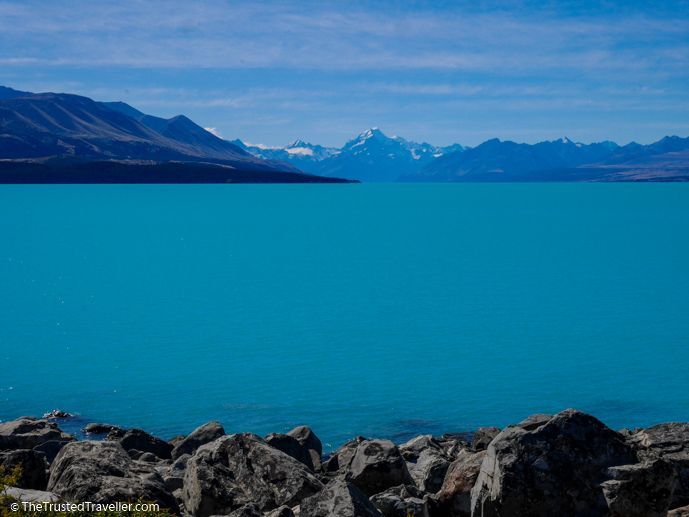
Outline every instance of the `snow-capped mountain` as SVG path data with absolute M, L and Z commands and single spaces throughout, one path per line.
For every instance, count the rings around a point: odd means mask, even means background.
M 447 153 L 464 151 L 464 147 L 458 144 L 445 148 L 438 147 L 425 143 L 420 144 L 398 136 L 388 137 L 376 127 L 364 132 L 349 141 L 340 149 L 324 147 L 307 143 L 301 140 L 296 140 L 285 147 L 254 146 L 237 140 L 231 142 L 261 159 L 287 161 L 307 172 L 315 174 L 350 178 L 368 182 L 385 182 L 394 181 L 401 175 L 416 172 L 434 159 Z

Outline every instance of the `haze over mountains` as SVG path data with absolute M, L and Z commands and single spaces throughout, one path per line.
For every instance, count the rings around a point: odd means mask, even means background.
M 575 143 L 566 138 L 529 145 L 495 139 L 489 140 L 474 148 L 466 148 L 458 144 L 446 147 L 408 141 L 398 136 L 389 137 L 377 128 L 370 129 L 350 140 L 339 150 L 297 140 L 282 148 L 248 145 L 238 139 L 231 142 L 221 139 L 182 115 L 167 119 L 148 115 L 122 102 L 97 102 L 82 96 L 50 93 L 33 94 L 0 87 L 0 160 L 4 160 L 2 170 L 8 170 L 10 162 L 34 164 L 117 161 L 128 165 L 180 163 L 220 167 L 265 175 L 261 181 L 270 181 L 268 174 L 301 173 L 310 173 L 308 181 L 327 181 L 319 177 L 375 182 L 600 181 L 683 181 L 689 179 L 689 138 L 668 137 L 649 145 L 631 143 L 622 147 L 611 141 L 589 144 Z M 20 172 L 15 172 L 13 178 L 21 180 Z

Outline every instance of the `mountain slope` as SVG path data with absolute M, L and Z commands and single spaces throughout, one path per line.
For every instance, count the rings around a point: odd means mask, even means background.
M 245 169 L 266 170 L 277 170 L 276 165 L 256 158 L 235 146 L 216 137 L 198 126 L 185 117 L 177 117 L 165 122 L 160 133 L 119 110 L 80 96 L 65 94 L 44 93 L 0 101 L 0 159 L 42 158 L 64 154 L 82 157 L 94 160 L 117 159 L 167 161 L 173 160 L 184 161 L 217 160 Z
M 570 168 L 598 162 L 612 155 L 617 144 L 607 142 L 587 145 L 575 143 L 566 138 L 553 141 L 547 141 L 532 145 L 492 139 L 474 148 L 457 153 L 452 153 L 439 157 L 418 172 L 402 177 L 399 181 L 414 182 L 493 181 L 512 181 L 520 175 L 533 171 L 558 168 Z

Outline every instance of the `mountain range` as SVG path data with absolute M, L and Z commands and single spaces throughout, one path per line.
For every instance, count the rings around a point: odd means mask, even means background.
M 77 163 L 99 163 L 115 161 L 128 167 L 158 164 L 180 163 L 194 165 L 196 171 L 188 179 L 198 178 L 198 166 L 221 168 L 223 173 L 202 171 L 202 177 L 220 179 L 231 171 L 251 172 L 260 181 L 271 181 L 271 174 L 297 174 L 291 180 L 315 182 L 347 180 L 369 182 L 605 181 L 689 181 L 689 138 L 669 136 L 649 145 L 641 145 L 633 142 L 622 147 L 611 141 L 588 144 L 576 143 L 564 137 L 531 145 L 493 139 L 471 148 L 456 144 L 446 147 L 408 141 L 398 136 L 388 137 L 378 128 L 372 128 L 350 140 L 341 148 L 324 147 L 296 140 L 285 147 L 268 147 L 221 139 L 182 115 L 167 119 L 146 114 L 122 102 L 98 102 L 77 95 L 48 93 L 34 94 L 0 86 L 0 172 L 9 170 L 11 162 L 23 162 L 23 166 L 13 165 L 14 180 L 19 181 L 29 162 L 34 168 L 48 164 L 57 167 L 72 167 Z M 235 174 L 236 180 L 249 181 L 253 175 L 244 173 L 240 178 Z M 158 167 L 155 174 L 168 174 L 167 169 Z M 141 171 L 142 177 L 151 177 L 151 170 Z M 175 178 L 185 177 L 176 166 Z M 130 179 L 137 175 L 130 170 L 126 175 Z M 120 168 L 109 166 L 111 172 Z
M 146 115 L 123 103 L 101 103 L 78 95 L 49 93 L 32 94 L 4 88 L 0 91 L 0 160 L 3 160 L 0 181 L 15 182 L 23 172 L 38 180 L 49 173 L 53 179 L 63 175 L 66 182 L 83 181 L 82 164 L 89 163 L 93 171 L 107 171 L 107 173 L 94 173 L 94 182 L 98 182 L 98 174 L 107 176 L 108 180 L 116 179 L 113 171 L 122 171 L 123 178 L 130 182 L 140 174 L 148 180 L 155 179 L 165 182 L 171 179 L 151 173 L 165 174 L 174 168 L 175 178 L 184 182 L 195 182 L 200 178 L 209 181 L 251 180 L 252 176 L 244 173 L 252 172 L 257 181 L 275 180 L 316 182 L 332 180 L 309 175 L 288 163 L 257 158 L 236 146 L 215 136 L 182 115 L 167 119 Z M 183 168 L 148 167 L 170 163 L 188 164 L 189 177 L 185 177 Z M 119 166 L 114 168 L 108 162 L 117 161 Z M 199 169 L 200 165 L 214 170 Z

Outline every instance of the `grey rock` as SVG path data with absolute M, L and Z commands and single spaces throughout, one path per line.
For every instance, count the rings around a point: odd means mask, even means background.
M 145 453 L 142 451 L 135 449 L 130 449 L 126 451 L 129 457 L 133 460 L 139 460 Z
M 0 424 L 0 450 L 27 449 L 32 449 L 39 445 L 49 441 L 55 441 L 63 443 L 67 443 L 76 441 L 75 437 L 60 430 L 56 423 L 31 417 L 21 417 L 16 420 Z
M 256 503 L 249 503 L 236 510 L 229 514 L 229 517 L 263 517 L 264 515 L 260 510 Z
M 632 448 L 626 443 L 621 435 L 590 415 L 569 408 L 543 423 L 535 422 L 506 428 L 490 443 L 471 496 L 472 516 L 493 517 L 516 515 L 527 515 L 531 517 L 546 517 L 603 516 L 607 514 L 607 507 L 600 483 L 605 481 L 604 473 L 609 467 L 635 463 L 636 459 Z
M 312 458 L 309 450 L 294 438 L 288 435 L 277 433 L 269 433 L 264 439 L 265 442 L 271 446 L 281 451 L 307 466 L 311 471 L 315 470 Z
M 121 430 L 121 428 L 117 426 L 108 424 L 96 423 L 89 423 L 86 427 L 82 429 L 82 432 L 89 434 L 107 434 L 115 430 Z
M 311 457 L 313 466 L 316 471 L 322 470 L 322 454 L 323 456 L 322 444 L 320 440 L 312 430 L 307 426 L 300 426 L 287 433 L 287 435 L 295 439 L 302 445 L 308 449 Z
M 152 466 L 133 461 L 118 442 L 108 442 L 83 441 L 68 444 L 60 452 L 51 466 L 48 490 L 59 494 L 68 501 L 78 500 L 99 503 L 121 502 L 142 497 L 147 500 L 157 502 L 164 508 L 169 508 L 175 513 L 178 509 L 177 503 L 160 476 Z
M 70 418 L 75 416 L 75 415 L 59 410 L 54 410 L 50 412 L 45 414 L 44 414 L 42 418 L 45 419 L 68 418 Z
M 44 454 L 48 464 L 52 464 L 52 463 L 59 452 L 66 444 L 71 442 L 66 442 L 55 440 L 51 440 L 40 444 L 34 447 L 33 450 Z
M 138 459 L 138 461 L 145 463 L 157 463 L 161 461 L 162 460 L 155 455 L 149 452 L 146 452 L 141 455 Z
M 171 454 L 173 447 L 168 443 L 158 438 L 154 437 L 140 429 L 135 429 L 125 430 L 117 429 L 111 431 L 107 437 L 107 441 L 120 443 L 124 449 L 128 451 L 133 449 L 144 452 L 149 452 L 163 459 L 171 459 Z
M 180 444 L 186 437 L 185 435 L 177 435 L 167 441 L 169 444 L 173 446 L 173 448 Z
M 689 517 L 689 506 L 683 506 L 685 507 L 677 508 L 675 509 L 669 512 L 668 511 L 667 517 Z
M 302 501 L 300 507 L 300 517 L 381 517 L 382 515 L 362 492 L 350 483 L 338 479 L 332 481 L 322 490 L 317 494 Z
M 55 502 L 60 500 L 60 495 L 50 492 L 27 489 L 13 487 L 5 489 L 7 495 L 16 499 L 20 502 L 33 502 L 37 503 L 50 502 Z
M 47 472 L 48 466 L 44 454 L 30 449 L 21 449 L 17 450 L 0 452 L 0 467 L 4 468 L 6 472 L 15 467 L 20 466 L 21 472 L 18 482 L 18 488 L 36 490 L 42 491 L 46 489 L 48 480 Z
M 476 432 L 473 437 L 472 442 L 472 448 L 476 451 L 486 450 L 491 441 L 501 432 L 501 429 L 494 427 L 480 427 Z
M 471 492 L 479 475 L 483 461 L 488 451 L 475 452 L 465 451 L 451 464 L 447 472 L 441 488 L 437 496 L 438 506 L 443 509 L 443 515 L 451 515 L 457 517 L 471 517 Z
M 666 517 L 677 481 L 677 477 L 673 464 L 663 459 L 657 459 L 652 461 L 641 464 L 617 466 L 609 468 L 607 473 L 612 479 L 601 484 L 608 507 L 610 517 Z
M 359 435 L 357 437 L 349 441 L 336 450 L 323 464 L 323 471 L 327 473 L 336 473 L 340 471 L 341 466 L 345 466 L 349 464 L 359 444 L 367 440 Z
M 535 414 L 530 416 L 518 424 L 515 425 L 527 431 L 535 431 L 540 427 L 544 425 L 554 418 L 554 415 L 544 414 Z
M 203 446 L 188 461 L 184 478 L 183 499 L 187 512 L 194 517 L 205 517 L 216 514 L 227 514 L 251 502 L 256 503 L 261 511 L 269 511 L 284 505 L 293 506 L 321 490 L 323 486 L 303 464 L 267 444 L 259 437 L 249 432 L 224 437 Z
M 637 432 L 627 441 L 636 448 L 639 459 L 643 461 L 651 461 L 660 457 L 672 463 L 678 472 L 678 483 L 675 489 L 671 508 L 675 508 L 689 505 L 689 423 L 672 422 L 656 425 Z
M 407 463 L 408 472 L 418 488 L 431 493 L 437 492 L 441 487 L 447 471 L 453 459 L 446 451 L 445 444 L 431 435 L 417 437 L 399 447 L 400 453 Z
M 403 486 L 393 487 L 381 493 L 375 495 L 370 498 L 371 503 L 382 513 L 384 517 L 407 517 L 411 515 L 415 517 L 429 517 L 428 505 L 424 499 L 426 493 L 413 487 L 401 485 Z
M 295 517 L 293 510 L 289 507 L 284 505 L 266 514 L 266 517 Z
M 183 488 L 185 471 L 188 461 L 192 456 L 187 454 L 180 457 L 170 465 L 158 464 L 156 467 L 157 472 L 160 474 L 167 487 L 174 492 Z
M 352 483 L 368 497 L 392 487 L 407 484 L 413 486 L 414 482 L 409 473 L 405 461 L 394 443 L 388 440 L 374 440 L 365 440 L 359 443 L 354 450 L 347 465 L 340 465 L 340 475 L 344 480 Z
M 627 428 L 623 428 L 617 431 L 626 438 L 633 436 L 633 435 L 632 431 Z
M 175 446 L 171 453 L 172 460 L 175 460 L 186 454 L 193 454 L 199 447 L 222 437 L 226 434 L 222 425 L 218 421 L 213 421 L 203 425 L 196 429 L 189 435 L 180 440 Z

